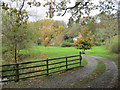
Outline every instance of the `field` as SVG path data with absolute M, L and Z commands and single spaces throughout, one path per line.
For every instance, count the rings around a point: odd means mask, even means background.
M 25 50 L 21 50 L 20 53 L 25 55 L 26 56 L 28 57 L 23 60 L 18 62 L 24 62 L 35 61 L 44 60 L 48 58 L 50 59 L 51 58 L 61 57 L 75 55 L 77 54 L 78 55 L 80 51 L 81 51 L 83 50 L 76 49 L 73 47 L 55 47 L 47 46 L 49 47 L 39 46 L 33 46 L 30 48 Z M 96 46 L 92 47 L 92 49 L 86 51 L 88 52 L 91 53 L 87 55 L 94 55 L 98 56 L 109 57 L 113 58 L 117 56 L 118 55 L 108 52 L 107 49 L 103 46 Z M 19 69 L 20 73 L 24 73 L 37 71 L 46 69 L 46 66 L 41 67 L 32 68 L 28 69 L 20 70 Z M 37 65 L 43 65 L 47 63 L 45 62 L 40 62 L 36 63 L 33 63 L 21 66 L 19 66 L 23 68 L 27 66 L 28 67 L 37 66 L 35 65 L 39 66 Z M 21 75 L 20 78 L 28 77 L 32 76 L 46 73 L 46 71 L 42 71 L 44 72 L 30 73 L 32 74 Z M 58 62 L 65 61 L 65 59 L 59 59 L 57 60 L 49 61 L 49 65 L 50 64 Z M 60 66 L 65 65 L 65 63 L 59 63 L 61 64 L 57 64 L 49 66 L 49 68 L 59 67 Z M 58 68 L 50 70 L 49 71 L 50 73 L 53 72 L 65 69 L 67 67 L 61 67 L 63 68 Z M 82 62 L 82 64 L 80 65 L 84 66 L 88 63 L 87 62 L 83 57 Z M 79 62 L 78 64 L 68 66 L 68 68 L 70 68 L 74 67 L 79 66 Z M 75 57 L 71 58 L 68 58 L 68 61 L 73 59 L 77 59 L 80 57 Z M 76 63 L 80 61 L 78 59 L 77 61 L 69 62 L 68 64 Z M 9 74 L 7 73 L 11 74 L 14 73 L 13 70 L 12 72 L 4 73 L 4 75 Z M 46 56 L 42 58 L 41 55 L 45 55 Z M 14 67 L 9 67 L 9 69 L 11 69 Z M 4 69 L 6 69 L 5 67 Z M 13 79 L 12 77 L 11 79 Z
M 33 46 L 29 49 L 25 50 L 21 50 L 21 53 L 24 54 L 32 56 L 32 58 L 39 59 L 41 53 L 42 54 L 46 54 L 47 56 L 47 58 L 52 58 L 57 57 L 68 56 L 76 54 L 79 54 L 80 51 L 82 51 L 84 50 L 76 49 L 73 47 L 55 47 L 47 46 L 49 47 L 39 46 Z M 95 46 L 90 49 L 85 51 L 89 51 L 87 52 L 91 53 L 87 55 L 92 55 L 106 57 L 112 57 L 110 58 L 114 57 L 113 58 L 117 56 L 117 54 L 110 53 L 105 47 L 106 46 Z
M 93 46 L 95 47 L 91 47 L 93 48 L 89 50 L 86 50 L 91 53 L 88 55 L 99 56 L 104 57 L 113 58 L 117 57 L 117 54 L 109 52 L 109 50 L 107 50 L 105 46 Z

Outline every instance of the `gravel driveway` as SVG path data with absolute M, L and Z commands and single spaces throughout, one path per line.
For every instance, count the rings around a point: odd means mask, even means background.
M 88 86 L 92 88 L 113 88 L 116 81 L 116 79 L 118 75 L 118 70 L 116 64 L 110 60 L 106 58 L 94 56 L 90 56 L 96 58 L 104 62 L 106 66 L 106 70 L 105 71 L 103 74 L 104 75 L 102 75 L 98 78 L 96 78 L 96 79 L 92 81 L 87 83 L 88 84 L 83 85 L 82 88 L 87 88 Z

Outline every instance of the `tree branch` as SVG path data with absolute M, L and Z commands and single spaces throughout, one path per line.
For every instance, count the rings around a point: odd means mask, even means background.
M 75 6 L 66 8 L 65 10 L 64 8 L 65 11 L 63 15 L 61 16 L 64 16 L 65 15 L 67 10 L 70 9 L 72 9 L 78 6 L 81 2 L 78 2 Z M 88 3 L 90 2 L 85 2 L 85 3 L 80 9 L 84 8 L 83 7 L 87 5 L 87 3 Z
M 22 6 L 21 6 L 20 10 L 20 14 L 21 16 L 21 12 L 24 6 L 24 4 L 25 0 L 23 0 Z

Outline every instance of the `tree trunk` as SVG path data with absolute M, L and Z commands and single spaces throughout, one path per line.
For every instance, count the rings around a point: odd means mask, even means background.
M 17 47 L 16 38 L 14 34 L 14 41 L 15 39 L 14 48 L 14 58 L 16 66 L 15 64 L 14 69 L 16 69 L 14 72 L 16 76 L 14 78 L 16 83 L 18 80 L 18 76 L 17 78 L 18 71 L 17 62 L 18 64 L 17 59 Z
M 15 60 L 16 65 L 17 63 L 17 45 L 15 43 L 15 58 L 14 56 Z
M 16 65 L 17 63 L 17 46 L 15 42 L 15 47 L 14 51 L 15 49 L 14 53 L 15 57 L 14 55 L 15 63 Z M 17 65 L 14 66 L 14 67 L 16 70 L 14 72 L 16 76 L 14 78 L 16 83 L 17 81 L 17 68 L 18 70 Z

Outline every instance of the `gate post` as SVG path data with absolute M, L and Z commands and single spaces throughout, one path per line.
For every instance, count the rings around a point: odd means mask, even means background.
M 67 56 L 66 58 L 66 72 L 68 68 L 67 61 Z
M 49 74 L 48 65 L 48 57 L 46 62 L 47 70 L 47 77 L 49 75 L 48 72 Z
M 80 56 L 80 67 L 81 65 L 81 59 L 82 61 L 81 51 L 79 52 Z
M 15 70 L 16 68 L 16 75 L 15 82 L 18 82 L 19 80 L 19 64 L 16 64 L 15 68 L 16 66 Z

